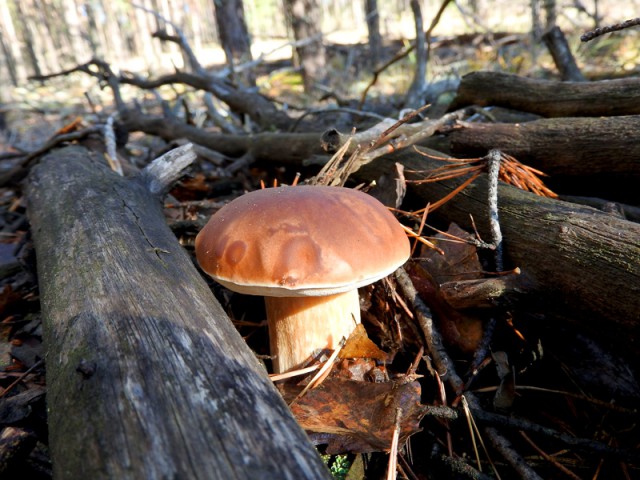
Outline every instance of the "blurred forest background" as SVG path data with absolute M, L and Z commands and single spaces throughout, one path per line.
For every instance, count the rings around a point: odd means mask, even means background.
M 290 61 L 294 51 L 294 37 L 304 36 L 304 31 L 296 33 L 286 12 L 302 6 L 311 26 L 329 50 L 324 71 L 324 91 L 331 90 L 339 97 L 359 97 L 371 78 L 371 71 L 408 46 L 415 37 L 414 14 L 410 0 L 384 1 L 307 0 L 291 1 L 269 0 L 221 1 L 199 0 L 82 1 L 74 0 L 1 0 L 0 5 L 0 102 L 4 119 L 19 130 L 29 123 L 25 117 L 31 111 L 46 113 L 56 110 L 63 112 L 81 102 L 110 103 L 103 95 L 109 95 L 91 77 L 78 73 L 43 83 L 29 79 L 63 71 L 97 58 L 110 64 L 113 70 L 154 75 L 185 69 L 186 62 L 177 44 L 156 39 L 152 34 L 160 29 L 175 35 L 172 25 L 165 25 L 161 18 L 167 19 L 182 30 L 200 63 L 208 68 L 223 68 L 226 61 L 216 17 L 226 9 L 228 18 L 244 13 L 253 65 L 271 63 L 275 68 L 258 70 L 257 86 L 272 98 L 277 98 L 283 89 L 289 92 L 301 91 L 302 80 Z M 448 87 L 454 91 L 456 79 L 470 71 L 481 69 L 498 70 L 541 77 L 555 75 L 554 66 L 540 39 L 543 31 L 554 25 L 560 26 L 566 34 L 583 73 L 590 78 L 610 78 L 638 72 L 637 33 L 632 29 L 582 45 L 578 35 L 593 28 L 635 17 L 640 7 L 640 1 L 588 0 L 555 1 L 547 0 L 457 0 L 449 2 L 432 32 L 430 66 L 424 73 L 429 83 L 448 81 Z M 415 55 L 408 55 L 402 61 L 383 71 L 369 96 L 402 94 L 409 89 L 415 67 Z M 439 0 L 419 1 L 425 31 L 444 3 Z M 234 38 L 231 49 L 241 49 Z M 251 59 L 238 57 L 236 65 Z

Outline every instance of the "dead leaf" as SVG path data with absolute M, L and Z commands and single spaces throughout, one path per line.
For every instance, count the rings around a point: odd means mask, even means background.
M 171 195 L 180 201 L 197 200 L 206 197 L 210 188 L 205 175 L 201 173 L 198 173 L 192 176 L 182 179 L 171 191 Z
M 463 230 L 455 224 L 451 224 L 446 235 L 438 234 L 433 242 L 446 253 L 442 256 L 430 248 L 423 248 L 420 261 L 409 271 L 413 283 L 422 298 L 432 310 L 436 319 L 445 342 L 449 345 L 456 347 L 463 353 L 472 353 L 476 351 L 483 337 L 483 321 L 480 317 L 455 309 L 445 300 L 440 289 L 440 285 L 447 282 L 483 278 L 483 269 L 478 257 L 476 247 L 467 243 L 448 241 L 452 236 L 463 239 L 469 238 L 470 234 Z
M 0 315 L 4 314 L 11 306 L 22 300 L 22 296 L 19 294 L 14 292 L 10 284 L 5 286 L 0 293 Z
M 380 383 L 371 383 L 329 378 L 321 385 L 293 403 L 291 409 L 298 422 L 318 444 L 327 444 L 327 454 L 351 452 L 360 453 L 390 450 L 398 409 L 401 409 L 400 426 L 400 442 L 405 441 L 408 437 L 421 430 L 419 424 L 427 409 L 420 401 L 421 389 L 418 381 L 402 384 L 394 382 Z
M 468 239 L 473 238 L 469 233 L 452 223 L 447 231 L 447 235 L 437 234 L 432 241 L 443 251 L 443 256 L 432 249 L 422 247 L 420 266 L 426 269 L 438 285 L 450 281 L 483 278 L 483 269 L 479 260 L 476 247 L 468 243 L 451 241 L 452 236 L 462 239 Z
M 390 381 L 384 365 L 378 366 L 375 360 L 368 358 L 355 358 L 353 359 L 343 359 L 336 365 L 332 371 L 332 377 L 365 382 L 383 382 Z
M 497 351 L 492 353 L 492 357 L 495 363 L 498 376 L 500 380 L 500 384 L 493 399 L 494 408 L 499 411 L 509 411 L 511 408 L 515 399 L 515 382 L 514 373 L 511 366 L 506 352 L 502 351 Z
M 378 348 L 376 344 L 368 338 L 367 332 L 362 324 L 360 322 L 356 327 L 347 340 L 346 344 L 344 346 L 340 351 L 339 358 L 344 359 L 367 358 L 383 361 L 387 360 L 387 354 Z
M 403 202 L 406 192 L 406 183 L 404 175 L 404 166 L 396 162 L 394 170 L 390 174 L 384 175 L 378 178 L 375 188 L 371 189 L 368 193 L 385 205 L 385 206 L 393 208 L 399 208 Z

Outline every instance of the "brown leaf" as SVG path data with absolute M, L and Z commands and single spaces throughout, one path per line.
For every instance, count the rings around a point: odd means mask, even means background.
M 456 347 L 463 353 L 474 353 L 483 337 L 483 323 L 481 318 L 455 309 L 445 300 L 440 289 L 441 284 L 455 280 L 465 280 L 482 278 L 483 270 L 478 257 L 476 247 L 467 243 L 454 242 L 446 240 L 452 236 L 463 239 L 471 236 L 455 224 L 451 224 L 446 235 L 438 234 L 434 243 L 446 253 L 441 255 L 431 249 L 424 248 L 420 260 L 409 273 L 413 283 L 422 298 L 432 310 L 437 320 L 441 332 L 446 343 Z
M 470 234 L 455 224 L 452 223 L 447 231 L 447 235 L 438 234 L 433 241 L 444 253 L 444 255 L 438 253 L 432 249 L 428 248 L 423 248 L 420 264 L 429 272 L 437 284 L 455 280 L 468 280 L 482 277 L 482 267 L 477 254 L 477 248 L 473 245 L 466 243 L 450 241 L 452 236 L 462 239 L 472 238 Z
M 366 331 L 363 325 L 360 322 L 356 327 L 339 353 L 339 358 L 343 359 L 360 358 L 368 358 L 383 361 L 387 359 L 387 354 L 379 349 L 374 342 L 369 339 Z
M 192 176 L 182 179 L 179 184 L 174 187 L 171 191 L 171 194 L 180 201 L 184 201 L 195 200 L 206 197 L 210 187 L 207 182 L 204 174 L 198 173 Z
M 385 206 L 393 208 L 399 208 L 403 201 L 406 193 L 406 183 L 404 175 L 404 167 L 402 164 L 396 163 L 393 171 L 389 174 L 379 177 L 376 182 L 376 186 L 368 193 L 371 195 L 385 205 Z
M 400 424 L 400 443 L 419 430 L 419 423 L 426 412 L 426 407 L 420 404 L 420 386 L 418 382 L 400 384 L 395 382 L 381 383 L 370 383 L 330 378 L 317 388 L 312 390 L 291 405 L 291 409 L 298 422 L 318 444 L 327 444 L 327 454 L 350 452 L 359 453 L 390 450 L 398 409 L 401 409 Z
M 19 294 L 14 292 L 10 285 L 6 285 L 0 293 L 0 315 L 4 314 L 11 306 L 18 302 L 22 300 L 22 296 Z

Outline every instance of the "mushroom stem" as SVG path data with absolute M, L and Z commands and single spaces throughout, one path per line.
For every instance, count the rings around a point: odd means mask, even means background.
M 360 320 L 360 310 L 358 293 L 356 289 L 342 293 L 317 297 L 306 296 L 294 297 L 265 297 L 265 301 L 268 321 L 271 353 L 274 358 L 273 365 L 275 373 L 282 373 L 299 366 L 310 356 L 319 350 L 336 348 L 342 337 L 348 337 Z

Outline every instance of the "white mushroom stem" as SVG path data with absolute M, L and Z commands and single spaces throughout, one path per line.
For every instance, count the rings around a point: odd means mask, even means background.
M 360 320 L 360 309 L 357 289 L 333 295 L 314 297 L 309 296 L 291 297 L 265 297 L 265 301 L 268 321 L 271 353 L 274 358 L 273 365 L 275 373 L 282 373 L 299 366 L 311 355 L 322 349 L 335 349 L 343 337 L 347 338 Z

